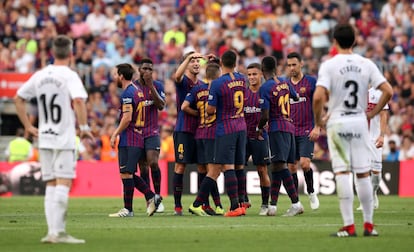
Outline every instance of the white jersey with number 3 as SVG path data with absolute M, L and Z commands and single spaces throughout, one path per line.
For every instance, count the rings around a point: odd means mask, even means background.
M 87 94 L 82 82 L 77 73 L 73 71 L 67 66 L 60 66 L 50 65 L 33 74 L 29 80 L 17 91 L 17 95 L 27 100 L 34 97 L 37 99 L 39 127 L 39 148 L 54 149 L 63 149 L 70 150 L 76 148 L 75 137 L 76 137 L 75 124 L 75 115 L 72 106 L 72 100 L 76 98 L 87 99 Z
M 318 75 L 317 86 L 319 85 L 325 87 L 329 92 L 328 110 L 330 115 L 330 120 L 334 120 L 349 115 L 355 116 L 358 115 L 365 117 L 365 113 L 368 102 L 368 84 L 371 84 L 375 88 L 386 81 L 376 65 L 372 61 L 357 54 L 339 54 L 322 63 Z

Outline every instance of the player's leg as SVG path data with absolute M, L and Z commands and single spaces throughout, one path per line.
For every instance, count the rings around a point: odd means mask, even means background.
M 315 191 L 314 188 L 313 171 L 311 167 L 311 160 L 313 156 L 314 146 L 314 142 L 310 141 L 308 137 L 304 136 L 305 137 L 298 137 L 294 139 L 298 141 L 296 145 L 299 149 L 297 152 L 299 153 L 300 159 L 299 163 L 302 168 L 304 175 L 306 186 L 307 192 L 309 196 L 310 203 L 310 207 L 314 210 L 319 208 L 319 200 Z
M 174 169 L 173 185 L 174 193 L 175 211 L 175 215 L 182 216 L 182 205 L 181 201 L 183 188 L 183 175 L 187 164 L 194 163 L 196 156 L 196 143 L 193 135 L 189 133 L 179 132 L 174 132 L 173 139 L 174 137 L 174 143 L 175 159 L 176 161 Z
M 253 163 L 256 167 L 258 174 L 260 182 L 261 193 L 261 197 L 262 201 L 260 210 L 259 215 L 267 215 L 268 209 L 270 190 L 270 178 L 268 172 L 267 166 L 270 162 L 269 161 L 268 136 L 263 140 L 248 140 L 249 143 L 250 141 Z
M 371 180 L 373 188 L 374 205 L 374 209 L 378 209 L 379 207 L 379 203 L 378 196 L 377 194 L 380 187 L 380 184 L 382 176 L 382 147 L 380 148 L 374 148 L 374 156 L 373 161 L 371 164 Z
M 151 170 L 151 176 L 155 193 L 160 196 L 161 176 L 161 172 L 159 166 L 160 142 L 160 137 L 158 136 L 154 136 L 145 139 L 145 146 L 147 163 Z
M 210 188 L 210 193 L 213 199 L 214 203 L 216 207 L 215 210 L 215 214 L 218 215 L 223 215 L 224 211 L 223 207 L 221 203 L 221 199 L 216 181 L 219 176 L 221 172 L 222 171 L 218 168 L 214 166 L 214 150 L 215 140 L 213 139 L 205 139 L 204 142 L 204 154 L 205 160 L 203 161 L 207 162 L 207 173 L 210 178 L 215 178 Z
M 242 131 L 235 133 L 236 139 L 236 146 L 234 162 L 235 166 L 235 171 L 238 182 L 238 194 L 240 206 L 241 206 L 245 209 L 249 208 L 251 205 L 248 199 L 246 184 L 246 174 L 244 168 L 246 153 L 246 146 L 247 136 L 245 131 Z
M 56 179 L 53 172 L 53 151 L 51 150 L 39 149 L 39 156 L 40 160 L 42 177 L 43 181 L 46 181 L 45 195 L 44 202 L 44 206 L 45 216 L 48 228 L 47 235 L 41 239 L 41 242 L 50 242 L 51 236 L 58 234 L 54 229 L 53 223 L 54 207 L 54 203 L 56 183 Z
M 53 202 L 53 226 L 57 236 L 53 239 L 52 243 L 85 243 L 85 240 L 75 238 L 71 236 L 66 233 L 66 219 L 68 207 L 69 196 L 69 192 L 72 185 L 72 181 L 76 176 L 75 170 L 76 164 L 76 157 L 75 150 L 55 150 L 54 152 L 53 165 L 54 173 L 56 177 L 56 185 Z
M 333 172 L 335 173 L 336 189 L 339 201 L 339 206 L 343 222 L 343 227 L 337 232 L 332 234 L 332 236 L 339 237 L 345 237 L 356 236 L 354 221 L 353 206 L 354 194 L 352 184 L 352 176 L 350 164 L 350 160 L 351 151 L 350 142 L 345 138 L 339 136 L 346 134 L 347 130 L 342 124 L 335 124 L 333 123 L 327 127 L 328 141 L 329 153 L 330 151 Z

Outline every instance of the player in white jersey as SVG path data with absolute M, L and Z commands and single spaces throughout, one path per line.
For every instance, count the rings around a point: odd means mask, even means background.
M 379 113 L 392 96 L 392 88 L 376 66 L 372 61 L 357 54 L 353 54 L 352 49 L 355 39 L 355 32 L 352 26 L 348 24 L 338 24 L 334 30 L 334 43 L 338 50 L 337 55 L 321 64 L 318 75 L 317 85 L 314 95 L 313 105 L 316 125 L 321 127 L 326 125 L 328 137 L 328 144 L 332 162 L 332 167 L 336 177 L 336 186 L 340 204 L 340 209 L 344 225 L 339 231 L 332 235 L 336 237 L 345 237 L 356 236 L 353 209 L 353 188 L 351 182 L 352 172 L 356 174 L 356 182 L 357 194 L 363 208 L 364 236 L 378 236 L 373 224 L 373 191 L 370 179 L 370 163 L 371 149 L 367 118 L 370 119 Z M 369 83 L 376 89 L 382 90 L 382 94 L 377 103 L 370 112 L 366 113 Z M 323 107 L 328 99 L 328 115 L 324 118 Z
M 15 102 L 17 114 L 23 125 L 28 132 L 38 138 L 39 146 L 39 155 L 43 180 L 46 181 L 46 187 L 44 203 L 45 213 L 48 229 L 48 234 L 40 241 L 46 243 L 85 243 L 85 240 L 74 238 L 66 233 L 66 215 L 68 207 L 69 192 L 75 175 L 76 159 L 76 144 L 75 115 L 80 128 L 81 136 L 93 138 L 87 123 L 87 115 L 85 102 L 87 94 L 82 82 L 78 75 L 68 67 L 70 63 L 72 55 L 73 42 L 68 36 L 58 36 L 53 40 L 52 51 L 55 59 L 54 63 L 33 74 L 29 80 L 17 91 Z M 26 101 L 34 97 L 37 99 L 39 122 L 39 127 L 37 128 L 31 124 L 26 112 Z
M 386 130 L 388 113 L 389 107 L 387 103 L 379 114 L 373 117 L 369 122 L 369 131 L 370 135 L 372 152 L 371 167 L 371 180 L 373 188 L 374 205 L 374 209 L 377 209 L 379 206 L 379 202 L 377 194 L 379 187 L 381 179 L 382 165 L 382 153 L 384 141 L 384 135 Z M 368 91 L 368 103 L 367 112 L 371 111 L 378 102 L 382 94 L 380 90 L 371 87 Z M 362 210 L 361 204 L 356 210 Z

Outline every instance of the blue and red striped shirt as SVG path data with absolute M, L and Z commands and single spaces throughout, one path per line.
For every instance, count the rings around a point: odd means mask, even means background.
M 189 102 L 192 107 L 196 107 L 199 113 L 198 122 L 198 126 L 195 135 L 195 139 L 214 139 L 216 132 L 216 115 L 207 116 L 206 110 L 208 103 L 209 89 L 208 84 L 200 84 L 202 85 L 195 86 L 190 92 L 185 99 L 185 100 Z
M 194 116 L 188 114 L 181 110 L 181 106 L 184 101 L 186 96 L 191 90 L 194 87 L 201 84 L 206 84 L 200 80 L 195 83 L 189 78 L 185 74 L 181 82 L 175 83 L 176 87 L 176 91 L 177 113 L 177 119 L 175 129 L 176 132 L 186 132 L 194 134 L 198 125 L 198 118 Z M 191 108 L 196 109 L 196 106 Z
M 118 147 L 137 147 L 144 148 L 144 138 L 142 132 L 142 126 L 144 125 L 144 121 L 142 117 L 144 108 L 143 104 L 145 100 L 144 94 L 140 88 L 135 85 L 131 83 L 121 94 L 121 112 L 119 118 L 121 121 L 123 114 L 127 111 L 132 111 L 132 119 L 127 128 L 123 130 L 120 134 L 120 139 Z
M 208 104 L 212 106 L 216 107 L 217 124 L 216 131 L 216 135 L 220 136 L 246 130 L 246 125 L 244 117 L 244 100 L 246 89 L 246 83 L 247 81 L 245 76 L 239 73 L 233 73 L 233 77 L 229 74 L 225 74 L 217 79 L 212 81 L 209 95 Z
M 311 131 L 314 127 L 314 121 L 312 105 L 313 99 L 313 94 L 315 90 L 316 84 L 316 79 L 313 77 L 308 75 L 304 75 L 302 79 L 296 84 L 292 83 L 290 79 L 289 81 L 291 85 L 299 95 L 300 97 L 298 101 L 293 101 L 293 99 L 290 99 L 291 109 L 291 117 L 293 121 L 295 128 L 295 136 L 308 136 Z
M 278 83 L 273 79 L 268 79 L 260 88 L 260 102 L 262 110 L 269 110 L 269 132 L 273 132 L 277 131 L 288 132 L 294 134 L 295 129 L 290 116 L 290 104 L 289 99 L 290 95 L 289 84 L 287 81 L 283 80 Z
M 143 115 L 144 121 L 144 125 L 142 129 L 144 138 L 155 136 L 159 136 L 158 113 L 158 108 L 154 105 L 154 101 L 151 95 L 151 90 L 149 86 L 143 85 L 137 80 L 133 83 L 141 89 L 144 95 L 144 104 L 143 102 L 144 108 Z M 165 96 L 164 89 L 162 82 L 154 80 L 153 84 L 158 93 L 163 100 L 165 100 Z
M 247 137 L 250 139 L 257 139 L 258 136 L 256 131 L 256 127 L 257 127 L 260 120 L 261 114 L 261 110 L 259 101 L 260 97 L 259 95 L 259 91 L 255 92 L 247 88 L 246 93 L 244 108 L 244 115 L 247 128 Z

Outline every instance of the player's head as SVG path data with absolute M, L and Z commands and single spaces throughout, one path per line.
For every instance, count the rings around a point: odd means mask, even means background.
M 72 54 L 73 45 L 73 41 L 70 37 L 63 35 L 58 35 L 58 36 L 54 38 L 52 45 L 52 50 L 53 54 L 56 59 L 61 60 L 69 58 Z
M 237 57 L 236 53 L 234 51 L 230 50 L 226 51 L 225 51 L 221 57 L 222 66 L 228 68 L 234 68 L 236 67 Z
M 276 66 L 277 66 L 276 62 L 276 58 L 272 56 L 265 56 L 262 60 L 261 68 L 264 75 L 274 75 L 276 71 Z
M 191 51 L 183 55 L 183 60 L 188 59 L 186 58 L 190 57 L 190 60 L 188 64 L 187 69 L 191 75 L 197 75 L 200 71 L 200 57 L 193 57 L 194 51 Z
M 247 75 L 249 83 L 249 85 L 254 87 L 261 84 L 262 73 L 261 69 L 261 65 L 258 63 L 252 63 L 247 66 Z
M 301 72 L 301 69 L 303 65 L 302 59 L 300 54 L 296 52 L 292 52 L 287 55 L 287 61 L 288 73 L 290 77 L 296 77 L 300 76 Z
M 339 47 L 343 49 L 351 49 L 355 42 L 355 31 L 353 27 L 349 24 L 347 23 L 343 23 L 335 26 L 333 34 L 333 37 Z
M 145 74 L 151 74 L 152 76 L 153 70 L 153 61 L 149 58 L 143 58 L 139 63 L 139 68 L 138 68 L 140 75 L 141 78 L 143 78 Z
M 113 73 L 113 78 L 115 82 L 116 82 L 118 87 L 122 87 L 122 84 L 124 80 L 128 81 L 132 81 L 132 79 L 135 73 L 135 70 L 131 64 L 125 63 L 120 64 L 116 65 L 115 70 Z
M 216 63 L 212 62 L 210 63 L 208 63 L 206 67 L 206 78 L 208 82 L 212 82 L 211 81 L 216 79 L 219 77 L 220 77 L 221 73 L 220 65 Z

